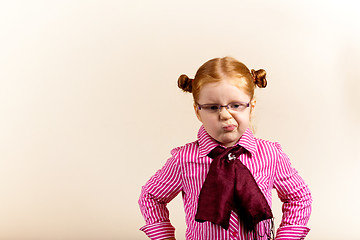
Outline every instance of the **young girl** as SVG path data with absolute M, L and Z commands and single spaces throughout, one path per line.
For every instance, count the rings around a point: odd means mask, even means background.
M 139 202 L 140 208 L 146 222 L 145 226 L 140 229 L 151 239 L 175 239 L 175 229 L 170 223 L 168 210 L 166 206 L 178 193 L 182 191 L 187 225 L 186 239 L 193 240 L 252 239 L 263 240 L 273 238 L 273 216 L 270 208 L 272 199 L 271 190 L 275 188 L 283 204 L 283 217 L 275 239 L 304 239 L 310 229 L 306 227 L 310 215 L 312 198 L 309 189 L 295 169 L 291 167 L 289 159 L 282 150 L 279 143 L 266 141 L 254 137 L 249 127 L 251 118 L 255 105 L 254 90 L 256 86 L 262 88 L 266 87 L 265 71 L 261 69 L 257 71 L 248 69 L 245 65 L 230 57 L 212 59 L 202 65 L 197 72 L 194 79 L 190 79 L 185 75 L 181 75 L 178 80 L 178 85 L 182 90 L 193 94 L 195 114 L 202 124 L 198 132 L 198 139 L 181 147 L 176 148 L 171 151 L 172 156 L 158 172 L 143 186 Z

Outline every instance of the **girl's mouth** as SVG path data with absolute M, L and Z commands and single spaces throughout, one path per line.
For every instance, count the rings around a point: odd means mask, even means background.
M 229 132 L 234 130 L 236 127 L 235 125 L 228 125 L 223 127 L 224 130 Z

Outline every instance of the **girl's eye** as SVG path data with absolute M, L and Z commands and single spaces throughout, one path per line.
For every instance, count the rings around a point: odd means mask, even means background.
M 235 104 L 231 104 L 231 108 L 239 108 L 240 106 L 240 104 L 234 103 Z
M 210 105 L 207 107 L 211 110 L 218 110 L 218 106 L 216 105 Z
M 243 105 L 239 103 L 232 103 L 230 106 L 231 108 L 236 109 L 241 108 Z
M 217 111 L 219 109 L 218 105 L 214 104 L 204 104 L 206 105 L 202 105 L 202 108 L 209 111 Z

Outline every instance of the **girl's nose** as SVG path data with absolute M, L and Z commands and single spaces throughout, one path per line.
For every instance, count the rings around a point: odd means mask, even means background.
M 226 107 L 222 107 L 219 111 L 220 119 L 226 120 L 232 118 L 232 115 L 231 115 Z

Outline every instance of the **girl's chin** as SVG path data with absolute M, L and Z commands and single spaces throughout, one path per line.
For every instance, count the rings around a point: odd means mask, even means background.
M 230 147 L 233 146 L 239 141 L 240 137 L 239 138 L 225 139 L 224 138 L 221 144 L 226 147 Z

